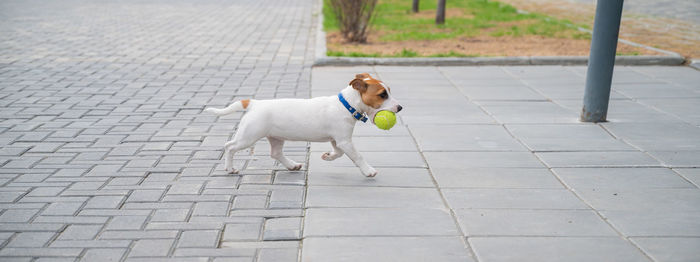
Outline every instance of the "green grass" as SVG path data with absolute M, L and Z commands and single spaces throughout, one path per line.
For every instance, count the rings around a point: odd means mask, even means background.
M 371 22 L 371 31 L 381 31 L 380 41 L 388 42 L 410 40 L 427 40 L 454 39 L 462 37 L 487 36 L 499 37 L 506 36 L 518 37 L 529 35 L 536 35 L 553 38 L 584 39 L 590 39 L 590 33 L 576 31 L 576 25 L 566 20 L 560 20 L 534 13 L 520 13 L 512 6 L 495 1 L 483 0 L 453 0 L 447 1 L 447 9 L 458 14 L 448 12 L 445 25 L 435 25 L 434 16 L 437 0 L 420 0 L 420 7 L 421 13 L 426 12 L 427 14 L 417 15 L 410 12 L 412 0 L 379 0 L 375 10 L 375 14 Z M 324 28 L 328 31 L 338 31 L 338 25 L 330 6 L 329 0 L 325 0 L 323 9 L 324 17 Z
M 630 51 L 632 52 L 616 52 L 616 56 L 636 56 L 643 55 L 639 52 L 635 51 Z

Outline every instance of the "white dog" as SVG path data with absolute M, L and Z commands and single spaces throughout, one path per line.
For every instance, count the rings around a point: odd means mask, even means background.
M 233 139 L 225 144 L 225 168 L 230 173 L 237 173 L 232 164 L 234 154 L 238 151 L 250 147 L 261 138 L 266 136 L 271 146 L 271 157 L 277 160 L 289 170 L 299 170 L 302 165 L 284 156 L 282 148 L 285 140 L 317 142 L 330 142 L 334 151 L 325 153 L 320 157 L 324 160 L 331 161 L 345 154 L 359 167 L 363 175 L 373 178 L 378 172 L 367 163 L 357 151 L 352 143 L 352 136 L 354 127 L 357 121 L 373 120 L 375 114 L 382 110 L 387 110 L 397 113 L 403 108 L 391 95 L 390 89 L 381 81 L 373 78 L 366 73 L 356 75 L 349 85 L 336 96 L 319 97 L 307 99 L 245 100 L 237 101 L 223 109 L 208 108 L 204 110 L 219 115 L 226 115 L 245 108 L 247 112 L 241 119 L 238 130 Z

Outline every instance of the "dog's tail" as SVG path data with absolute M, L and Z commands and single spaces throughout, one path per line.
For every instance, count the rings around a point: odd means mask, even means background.
M 207 108 L 203 111 L 208 112 L 218 115 L 225 115 L 229 114 L 248 108 L 249 104 L 251 100 L 249 99 L 244 99 L 246 100 L 237 101 L 227 107 L 222 109 L 212 108 Z

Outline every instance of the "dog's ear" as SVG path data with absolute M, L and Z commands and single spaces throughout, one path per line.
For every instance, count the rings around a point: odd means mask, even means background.
M 363 79 L 370 78 L 370 77 L 369 73 L 360 73 L 362 74 L 357 74 L 355 77 L 355 79 Z
M 352 80 L 349 85 L 353 87 L 353 88 L 362 92 L 366 90 L 367 89 L 367 85 L 364 81 L 364 79 L 369 78 L 369 74 L 365 73 L 361 73 L 363 74 L 357 74 L 355 78 L 355 79 Z

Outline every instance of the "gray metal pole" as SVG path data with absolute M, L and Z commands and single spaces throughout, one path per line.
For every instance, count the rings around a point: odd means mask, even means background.
M 591 46 L 586 81 L 583 107 L 581 115 L 581 121 L 586 122 L 602 122 L 606 121 L 615 57 L 623 4 L 623 0 L 598 0 L 597 2 Z

